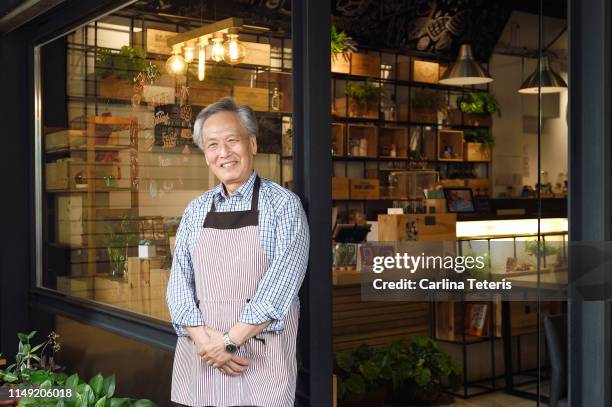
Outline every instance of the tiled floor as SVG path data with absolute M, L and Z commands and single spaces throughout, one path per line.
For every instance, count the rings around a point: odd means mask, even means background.
M 536 401 L 526 399 L 513 396 L 506 394 L 502 391 L 475 397 L 466 400 L 456 397 L 452 398 L 448 398 L 439 402 L 434 406 L 445 407 L 536 407 L 537 405 Z M 401 406 L 391 404 L 385 407 L 399 407 Z M 546 407 L 547 403 L 540 403 L 540 407 Z M 400 407 L 410 407 L 405 404 Z

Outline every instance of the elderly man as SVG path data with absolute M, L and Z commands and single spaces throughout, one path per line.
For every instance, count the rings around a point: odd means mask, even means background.
M 173 370 L 171 400 L 181 405 L 194 406 L 258 406 L 275 407 L 294 406 L 296 371 L 296 338 L 299 314 L 298 292 L 306 272 L 309 244 L 309 232 L 305 214 L 298 196 L 271 181 L 260 177 L 254 172 L 253 163 L 257 148 L 257 124 L 252 109 L 246 106 L 239 107 L 230 99 L 223 99 L 199 112 L 194 125 L 194 141 L 204 153 L 207 165 L 222 183 L 192 201 L 186 208 L 177 233 L 175 251 L 167 293 L 167 300 L 173 324 L 178 335 Z

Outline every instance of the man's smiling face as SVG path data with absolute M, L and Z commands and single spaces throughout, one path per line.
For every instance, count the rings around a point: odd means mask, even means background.
M 253 170 L 253 157 L 257 150 L 257 146 L 255 137 L 250 136 L 240 121 L 238 115 L 232 112 L 223 111 L 210 116 L 204 123 L 202 133 L 204 138 L 203 149 L 207 164 L 214 174 L 225 186 L 229 195 L 244 183 L 250 176 Z

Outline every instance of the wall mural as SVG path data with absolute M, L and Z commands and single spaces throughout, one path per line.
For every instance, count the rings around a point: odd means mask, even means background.
M 336 0 L 332 12 L 336 26 L 350 34 L 361 46 L 382 47 L 394 50 L 403 49 L 451 57 L 455 56 L 460 44 L 466 41 L 472 43 L 477 59 L 487 61 L 512 10 L 502 1 L 480 0 L 414 0 L 410 1 L 394 0 L 385 1 L 373 0 Z

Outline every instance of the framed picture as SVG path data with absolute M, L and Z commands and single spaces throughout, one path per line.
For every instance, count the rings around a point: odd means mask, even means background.
M 444 193 L 447 205 L 448 213 L 471 213 L 475 212 L 475 208 L 474 201 L 471 188 L 450 187 L 448 188 L 444 188 Z

